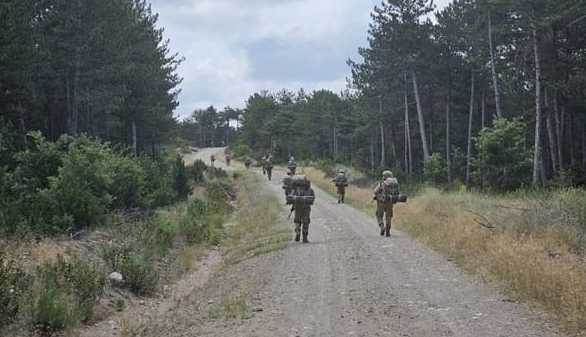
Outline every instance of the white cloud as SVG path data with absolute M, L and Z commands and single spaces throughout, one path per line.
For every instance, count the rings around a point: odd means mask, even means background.
M 171 41 L 171 48 L 187 58 L 178 71 L 184 79 L 177 115 L 186 116 L 194 109 L 213 105 L 221 108 L 225 106 L 242 107 L 248 96 L 263 89 L 276 90 L 284 88 L 296 90 L 302 87 L 308 91 L 326 88 L 337 92 L 345 88 L 345 79 L 349 72 L 345 64 L 347 57 L 356 57 L 357 48 L 366 44 L 367 33 L 371 10 L 381 0 L 152 0 L 154 11 L 159 13 L 159 25 L 165 27 L 165 34 Z

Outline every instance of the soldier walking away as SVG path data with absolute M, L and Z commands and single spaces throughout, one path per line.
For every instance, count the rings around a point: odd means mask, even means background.
M 214 167 L 215 159 L 216 161 L 215 155 L 212 154 L 210 157 L 211 166 Z
M 267 158 L 268 156 L 266 155 L 261 158 L 261 164 L 263 175 L 266 175 L 266 164 Z
M 294 175 L 292 171 L 290 170 L 288 170 L 286 175 L 283 180 L 283 185 L 282 187 L 284 191 L 285 197 L 286 200 L 293 190 L 293 177 Z
M 291 212 L 294 212 L 295 234 L 295 241 L 299 242 L 302 234 L 303 239 L 303 243 L 308 243 L 308 235 L 310 220 L 311 207 L 315 200 L 315 195 L 310 182 L 305 176 L 295 176 L 292 178 L 293 186 L 293 192 L 287 196 L 287 204 L 291 204 L 292 206 Z
M 245 167 L 247 170 L 251 168 L 250 167 L 252 164 L 252 160 L 250 158 L 246 158 L 245 163 L 244 161 Z
M 231 162 L 231 156 L 230 154 L 226 154 L 225 157 L 226 165 L 229 166 L 230 166 Z
M 273 167 L 272 156 L 270 155 L 266 158 L 264 166 L 264 170 L 266 173 L 267 177 L 269 181 L 272 179 L 272 171 Z
M 294 157 L 292 156 L 290 156 L 287 167 L 292 173 L 294 175 L 296 174 L 297 164 Z
M 337 174 L 335 178 L 332 180 L 334 183 L 337 189 L 338 203 L 345 203 L 345 192 L 346 188 L 348 185 L 348 181 L 344 171 L 344 170 L 339 169 Z
M 393 177 L 393 173 L 390 171 L 383 171 L 383 181 L 378 184 L 374 191 L 374 199 L 377 203 L 376 215 L 380 229 L 380 236 L 386 235 L 389 238 L 393 214 L 393 204 L 399 201 L 399 184 L 397 179 Z

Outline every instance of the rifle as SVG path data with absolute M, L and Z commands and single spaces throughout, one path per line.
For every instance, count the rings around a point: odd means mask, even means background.
M 291 208 L 290 212 L 288 216 L 288 221 L 291 217 L 291 216 L 295 210 L 295 206 L 293 205 Z

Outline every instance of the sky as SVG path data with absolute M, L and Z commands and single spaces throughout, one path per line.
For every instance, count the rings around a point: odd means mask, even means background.
M 252 94 L 263 90 L 276 91 L 284 88 L 295 91 L 304 88 L 307 92 L 320 89 L 329 89 L 337 93 L 345 88 L 350 71 L 346 63 L 348 59 L 360 60 L 357 51 L 358 47 L 367 45 L 367 34 L 371 11 L 381 0 L 151 0 L 153 11 L 159 14 L 159 26 L 165 28 L 165 37 L 169 39 L 172 52 L 177 52 L 186 59 L 177 71 L 183 78 L 179 100 L 180 104 L 175 113 L 178 118 L 188 118 L 194 110 L 206 108 L 211 105 L 221 109 L 227 106 L 243 108 L 248 97 Z M 436 7 L 441 8 L 452 0 L 435 0 Z

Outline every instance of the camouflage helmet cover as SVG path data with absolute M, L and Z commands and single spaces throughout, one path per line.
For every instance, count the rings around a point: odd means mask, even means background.
M 393 173 L 389 170 L 384 170 L 386 171 L 383 171 L 382 175 L 384 179 L 391 178 L 393 177 Z

